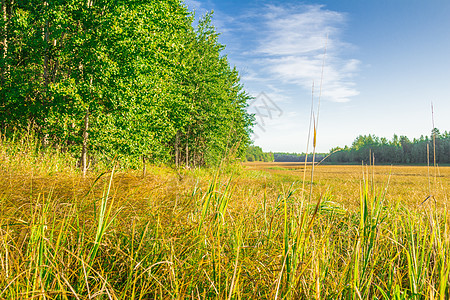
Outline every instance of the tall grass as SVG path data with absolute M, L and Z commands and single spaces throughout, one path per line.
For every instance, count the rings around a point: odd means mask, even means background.
M 181 177 L 169 168 L 149 167 L 145 178 L 138 172 L 111 169 L 107 173 L 91 174 L 84 178 L 54 153 L 23 151 L 18 143 L 10 141 L 1 143 L 0 196 L 0 299 L 203 299 L 207 298 L 234 299 L 449 299 L 450 246 L 448 212 L 428 201 L 414 208 L 388 194 L 391 183 L 387 179 L 384 185 L 375 184 L 376 176 L 367 169 L 362 174 L 358 209 L 353 209 L 346 203 L 336 203 L 330 190 L 341 188 L 337 185 L 324 192 L 319 186 L 312 195 L 303 195 L 303 181 L 287 184 L 285 179 L 269 178 L 269 173 L 210 171 L 206 170 L 184 171 Z M 22 159 L 14 158 L 20 151 Z

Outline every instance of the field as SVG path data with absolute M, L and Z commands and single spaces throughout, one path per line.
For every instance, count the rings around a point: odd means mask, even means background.
M 440 199 L 436 204 L 442 208 L 447 201 L 450 178 L 450 167 L 438 167 L 436 168 L 424 166 L 378 166 L 366 167 L 351 165 L 322 165 L 315 168 L 314 183 L 318 185 L 316 192 L 322 193 L 329 192 L 334 196 L 334 201 L 343 205 L 350 209 L 358 209 L 360 204 L 360 185 L 364 179 L 371 182 L 377 190 L 386 188 L 386 199 L 390 202 L 399 202 L 416 208 L 431 194 Z M 270 178 L 283 178 L 285 182 L 303 181 L 304 163 L 257 163 L 245 163 L 245 168 L 252 171 L 262 171 L 267 173 Z M 308 165 L 306 179 L 309 180 L 311 175 L 311 167 Z
M 63 154 L 32 154 L 2 145 L 0 150 L 0 299 L 44 298 L 49 299 L 250 299 L 449 299 L 450 244 L 447 206 L 450 168 L 387 166 L 316 166 L 311 190 L 311 164 L 306 169 L 300 164 L 248 163 L 224 166 L 219 169 L 176 170 L 168 167 L 150 166 L 146 170 L 130 171 L 108 168 L 92 171 L 84 179 Z

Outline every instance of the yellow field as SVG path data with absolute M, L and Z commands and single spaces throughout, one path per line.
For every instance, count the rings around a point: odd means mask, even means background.
M 311 194 L 311 164 L 305 170 L 302 164 L 280 163 L 249 163 L 227 166 L 220 169 L 175 170 L 168 167 L 149 166 L 145 175 L 141 171 L 111 170 L 92 172 L 84 179 L 62 156 L 31 156 L 24 151 L 10 155 L 7 147 L 0 148 L 0 299 L 46 298 L 51 299 L 380 299 L 448 299 L 450 295 L 448 283 L 450 268 L 449 214 L 446 209 L 450 174 L 450 168 L 368 166 L 316 166 Z M 434 197 L 420 205 L 430 194 Z
M 329 192 L 335 196 L 335 201 L 352 208 L 359 205 L 360 191 L 360 185 L 365 180 L 373 182 L 376 190 L 380 192 L 386 189 L 386 197 L 388 201 L 399 201 L 406 203 L 412 207 L 416 207 L 420 204 L 430 195 L 434 196 L 439 207 L 443 207 L 448 201 L 448 194 L 450 186 L 450 167 L 436 167 L 438 168 L 423 166 L 376 166 L 338 165 L 320 165 L 315 167 L 314 181 L 316 192 L 322 193 Z M 274 162 L 270 163 L 258 162 L 248 162 L 243 164 L 245 169 L 251 171 L 259 171 L 265 174 L 266 178 L 277 181 L 277 179 L 283 178 L 283 181 L 302 181 L 304 176 L 304 163 L 284 163 Z M 306 180 L 310 181 L 311 175 L 311 165 L 307 165 Z
M 430 195 L 434 196 L 438 207 L 443 207 L 448 201 L 448 194 L 450 186 L 450 167 L 429 168 L 425 166 L 378 166 L 334 165 L 320 165 L 315 167 L 313 193 L 315 197 L 327 193 L 332 195 L 335 201 L 347 209 L 354 209 L 359 208 L 361 184 L 365 181 L 372 183 L 377 193 L 386 192 L 386 199 L 390 202 L 400 202 L 406 204 L 411 208 L 417 208 Z M 264 191 L 274 197 L 291 185 L 296 189 L 296 196 L 302 195 L 302 187 L 304 197 L 310 193 L 311 165 L 307 166 L 304 173 L 304 163 L 277 163 L 249 162 L 242 164 L 242 168 L 228 171 L 223 177 L 224 183 L 230 178 L 235 188 L 235 197 L 253 202 L 261 197 Z M 169 168 L 153 167 L 146 176 L 142 177 L 141 171 L 117 172 L 114 178 L 114 185 L 115 197 L 119 202 L 131 197 L 141 197 L 154 192 L 160 198 L 169 200 L 177 195 L 190 193 L 195 183 L 204 188 L 213 177 L 214 171 L 183 171 L 179 173 Z M 63 177 L 56 174 L 43 174 L 38 172 L 24 173 L 9 172 L 5 169 L 0 182 L 0 195 L 6 193 L 14 199 L 25 199 L 47 193 L 52 192 L 55 197 L 65 197 L 76 198 L 84 196 L 91 188 L 96 176 L 95 174 L 87 178 L 83 178 L 76 173 L 65 173 Z M 93 192 L 102 193 L 101 186 L 96 185 Z M 305 185 L 301 184 L 305 176 Z

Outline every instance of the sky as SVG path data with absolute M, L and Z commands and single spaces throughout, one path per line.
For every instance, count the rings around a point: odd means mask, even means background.
M 213 23 L 220 35 L 219 41 L 226 46 L 223 55 L 227 55 L 230 64 L 238 69 L 244 89 L 255 99 L 249 103 L 248 112 L 255 114 L 256 122 L 252 136 L 254 143 L 265 151 L 302 153 L 311 150 L 311 141 L 308 144 L 311 110 L 317 123 L 317 152 L 326 152 L 337 146 L 351 145 L 358 135 L 372 134 L 390 139 L 395 135 L 405 135 L 411 139 L 430 134 L 433 125 L 443 131 L 450 130 L 450 0 L 331 0 L 327 1 L 211 0 L 185 0 L 185 5 L 199 17 L 213 10 Z

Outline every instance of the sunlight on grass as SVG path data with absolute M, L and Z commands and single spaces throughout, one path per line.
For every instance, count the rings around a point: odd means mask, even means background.
M 427 192 L 425 169 L 418 167 L 319 166 L 316 170 L 312 200 L 302 198 L 302 170 L 279 168 L 261 169 L 235 166 L 221 170 L 184 170 L 180 172 L 166 167 L 148 167 L 146 177 L 139 171 L 110 170 L 106 172 L 94 171 L 85 178 L 69 164 L 63 154 L 44 150 L 15 141 L 2 141 L 0 148 L 0 298 L 13 299 L 37 298 L 78 299 L 96 298 L 113 299 L 190 298 L 325 299 L 449 299 L 450 247 L 448 215 L 446 208 L 449 169 L 440 167 L 436 183 L 432 182 L 433 197 L 424 202 Z

